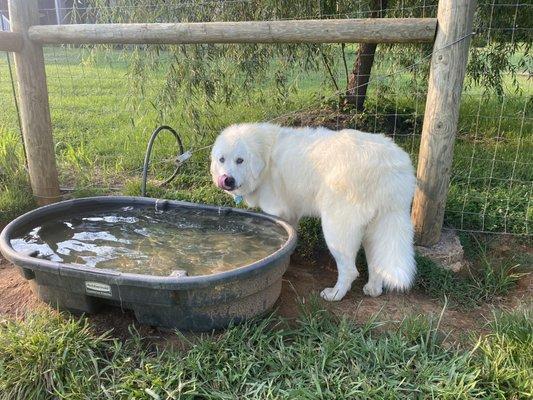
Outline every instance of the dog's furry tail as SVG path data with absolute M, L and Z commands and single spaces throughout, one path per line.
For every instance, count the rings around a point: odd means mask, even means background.
M 369 265 L 383 280 L 383 287 L 389 290 L 393 290 L 404 291 L 409 289 L 413 283 L 416 273 L 416 264 L 414 256 L 413 235 L 413 229 L 409 213 L 406 210 L 385 212 L 379 215 L 369 224 L 365 239 L 365 251 Z

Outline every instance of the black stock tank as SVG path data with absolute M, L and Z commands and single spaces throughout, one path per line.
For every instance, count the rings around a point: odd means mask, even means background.
M 51 305 L 75 313 L 94 313 L 105 304 L 132 310 L 140 323 L 171 329 L 206 331 L 222 328 L 268 311 L 279 297 L 282 277 L 296 244 L 296 233 L 289 224 L 272 216 L 236 209 L 138 197 L 109 196 L 68 200 L 36 209 L 14 220 L 0 233 L 0 249 L 4 256 L 18 267 L 38 297 Z

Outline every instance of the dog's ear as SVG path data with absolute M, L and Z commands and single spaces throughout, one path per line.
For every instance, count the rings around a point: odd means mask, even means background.
M 251 154 L 252 156 L 250 162 L 250 167 L 252 176 L 255 180 L 259 179 L 259 177 L 261 173 L 264 169 L 266 165 L 265 161 L 258 155 L 253 152 Z
M 243 145 L 248 155 L 249 159 L 247 163 L 251 176 L 254 180 L 258 180 L 262 172 L 266 166 L 266 163 L 261 152 L 261 146 L 254 146 L 249 143 L 244 142 Z
M 269 168 L 273 143 L 273 135 L 269 132 L 254 128 L 248 128 L 252 130 L 243 138 L 242 143 L 250 157 L 249 168 L 252 178 L 257 181 L 264 170 Z

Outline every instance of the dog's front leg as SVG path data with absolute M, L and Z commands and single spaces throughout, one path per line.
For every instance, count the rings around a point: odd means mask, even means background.
M 268 206 L 261 207 L 263 211 L 267 213 L 275 216 L 282 219 L 287 222 L 296 229 L 298 227 L 299 219 L 294 212 L 290 211 L 285 207 L 281 207 L 280 204 L 268 204 Z

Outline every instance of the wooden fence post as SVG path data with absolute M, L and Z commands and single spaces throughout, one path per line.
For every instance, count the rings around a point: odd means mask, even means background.
M 22 49 L 14 54 L 18 85 L 20 109 L 23 135 L 28 159 L 28 169 L 32 191 L 39 205 L 44 205 L 60 200 L 60 193 L 53 141 L 43 51 L 42 46 L 28 39 L 28 28 L 39 23 L 38 0 L 8 0 L 11 30 L 24 36 Z
M 428 89 L 417 170 L 417 187 L 413 203 L 412 216 L 417 244 L 424 246 L 433 245 L 439 241 L 443 222 L 445 205 L 450 179 L 454 143 L 458 122 L 460 102 L 466 68 L 474 14 L 476 4 L 476 0 L 440 0 L 438 6 L 437 29 L 430 69 Z

